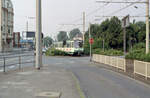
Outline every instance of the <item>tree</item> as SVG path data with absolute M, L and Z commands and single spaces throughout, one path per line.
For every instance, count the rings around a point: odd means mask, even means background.
M 60 41 L 66 41 L 68 39 L 67 32 L 63 31 L 60 31 L 58 35 L 57 36 L 57 40 Z
M 72 40 L 77 34 L 81 34 L 80 30 L 78 28 L 74 28 L 76 29 L 71 30 L 69 34 L 70 39 Z
M 120 21 L 118 17 L 112 17 L 111 19 L 107 19 L 105 20 L 100 24 L 91 24 L 90 28 L 91 30 L 91 35 L 94 39 L 94 42 L 92 46 L 93 49 L 101 49 L 103 45 L 103 41 L 104 43 L 105 48 L 110 49 L 122 49 L 123 51 L 123 28 L 121 26 L 121 19 Z M 127 40 L 127 47 L 129 50 L 129 47 L 133 47 L 136 43 L 145 42 L 146 32 L 146 24 L 144 22 L 140 21 L 141 22 L 137 22 L 133 21 L 135 22 L 131 23 L 130 22 L 130 26 L 126 28 Z M 89 28 L 88 30 L 85 34 L 85 39 L 84 50 L 87 52 L 85 53 L 89 53 Z
M 115 49 L 120 47 L 121 45 L 120 44 L 122 43 L 120 43 L 123 38 L 123 37 L 120 36 L 122 32 L 121 21 L 116 17 L 112 17 L 109 22 L 109 26 L 107 32 L 106 38 L 108 39 L 106 39 L 108 42 L 110 47 L 114 48 Z
M 138 38 L 138 42 L 145 42 L 146 36 L 146 26 L 145 22 L 141 21 L 137 22 L 136 25 L 137 25 L 139 29 Z
M 52 45 L 53 41 L 54 40 L 50 37 L 48 36 L 44 38 L 44 46 L 48 47 Z

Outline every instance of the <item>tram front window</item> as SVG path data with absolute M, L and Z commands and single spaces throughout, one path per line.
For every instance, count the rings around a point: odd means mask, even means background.
M 80 41 L 74 41 L 74 48 L 82 48 L 83 47 L 83 43 Z

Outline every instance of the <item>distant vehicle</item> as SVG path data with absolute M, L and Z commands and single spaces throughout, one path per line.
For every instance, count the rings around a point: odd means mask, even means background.
M 82 55 L 84 50 L 83 47 L 83 41 L 81 40 L 75 40 L 71 41 L 67 41 L 59 42 L 54 42 L 54 48 L 65 52 L 71 55 Z

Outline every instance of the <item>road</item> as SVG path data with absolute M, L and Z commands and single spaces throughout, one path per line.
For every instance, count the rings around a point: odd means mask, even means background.
M 89 62 L 89 58 L 87 57 L 43 57 L 43 62 L 44 64 L 48 64 L 50 66 L 56 66 L 61 68 L 65 68 L 65 69 L 73 72 L 79 81 L 80 83 L 81 88 L 85 94 L 86 98 L 150 98 L 150 86 L 147 85 L 141 82 L 135 80 L 128 77 L 104 68 L 102 67 L 98 67 L 94 64 Z

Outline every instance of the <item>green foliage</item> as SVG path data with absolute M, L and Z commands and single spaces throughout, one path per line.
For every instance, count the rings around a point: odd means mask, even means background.
M 100 24 L 91 24 L 90 28 L 91 32 L 91 35 L 93 39 L 94 37 L 94 42 L 92 46 L 92 49 L 96 50 L 96 54 L 98 51 L 98 54 L 100 50 L 103 50 L 103 40 L 104 42 L 104 46 L 105 50 L 113 49 L 116 50 L 123 50 L 123 28 L 121 26 L 121 20 L 120 20 L 116 17 L 112 17 L 111 19 L 107 19 Z M 133 23 L 130 23 L 130 26 L 126 28 L 126 35 L 127 47 L 127 51 L 138 49 L 145 48 L 145 43 L 146 33 L 146 26 L 145 22 L 142 21 L 136 22 L 135 19 Z M 89 29 L 85 34 L 85 41 L 84 45 L 85 53 L 88 54 L 89 52 L 89 41 L 88 43 L 89 37 Z M 118 53 L 114 53 L 112 54 L 116 54 Z
M 90 51 L 89 40 L 90 39 L 85 39 L 84 46 L 84 53 L 85 55 L 89 55 Z
M 122 56 L 123 54 L 123 52 L 119 50 L 116 50 L 112 49 L 103 51 L 102 49 L 97 49 L 93 50 L 94 55 L 95 54 L 98 54 L 110 56 Z
M 74 28 L 71 32 L 70 30 L 69 36 L 71 40 L 78 34 L 81 34 L 80 30 L 77 28 L 75 30 Z
M 67 32 L 63 31 L 60 31 L 58 35 L 57 36 L 57 40 L 60 41 L 66 41 L 68 39 Z
M 148 59 L 150 59 L 150 58 L 148 58 L 146 57 L 150 56 L 145 54 L 145 49 L 137 49 L 139 50 L 134 50 L 130 52 L 126 55 L 126 59 L 131 59 L 135 60 L 133 59 L 143 61 L 148 61 Z
M 136 44 L 133 46 L 133 50 L 145 49 L 145 43 L 140 43 Z
M 44 38 L 44 46 L 49 47 L 51 44 L 52 46 L 53 41 L 54 40 L 50 37 L 48 36 Z
M 135 45 L 134 44 L 133 50 L 129 52 L 126 56 L 126 59 L 141 60 L 140 61 L 150 62 L 150 52 L 149 54 L 145 54 L 145 43 L 139 43 Z
M 66 56 L 68 54 L 66 52 L 58 50 L 54 48 L 50 49 L 46 51 L 46 56 Z

